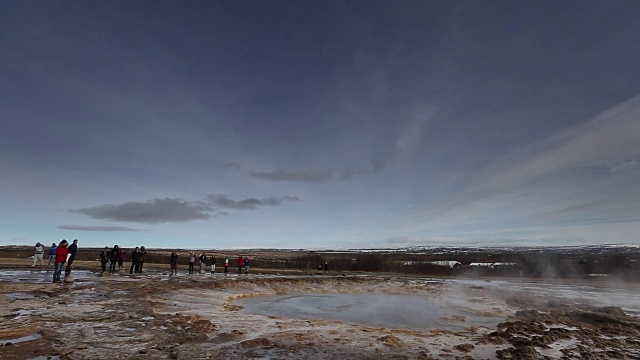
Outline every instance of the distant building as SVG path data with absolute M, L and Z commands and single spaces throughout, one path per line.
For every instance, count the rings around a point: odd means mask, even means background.
M 502 267 L 512 266 L 516 266 L 517 264 L 518 263 L 508 262 L 479 262 L 475 263 L 470 263 L 469 266 L 471 268 L 475 267 L 480 268 L 489 268 L 494 269 Z
M 462 265 L 459 261 L 451 260 L 444 260 L 440 261 L 406 261 L 402 266 L 406 266 L 430 265 L 444 267 L 452 269 L 458 269 L 462 267 Z

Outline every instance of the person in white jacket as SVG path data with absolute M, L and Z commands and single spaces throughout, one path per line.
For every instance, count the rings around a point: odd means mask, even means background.
M 37 242 L 34 248 L 35 253 L 33 259 L 33 263 L 31 267 L 35 267 L 38 261 L 40 262 L 40 267 L 43 267 L 43 261 L 44 251 L 45 249 L 43 245 L 39 242 Z

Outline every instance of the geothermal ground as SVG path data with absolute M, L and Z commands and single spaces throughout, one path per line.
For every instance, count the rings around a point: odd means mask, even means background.
M 539 282 L 518 280 L 436 279 L 419 277 L 334 274 L 293 275 L 263 274 L 204 274 L 171 276 L 160 270 L 151 270 L 139 275 L 119 274 L 102 276 L 89 270 L 74 271 L 74 283 L 50 284 L 51 271 L 26 268 L 4 269 L 0 273 L 0 359 L 367 359 L 640 359 L 640 306 L 638 285 L 597 282 Z

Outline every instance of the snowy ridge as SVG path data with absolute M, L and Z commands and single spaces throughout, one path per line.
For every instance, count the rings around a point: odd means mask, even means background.
M 613 254 L 636 253 L 640 252 L 640 244 L 602 244 L 598 245 L 566 246 L 485 246 L 473 247 L 434 245 L 422 246 L 416 246 L 400 248 L 305 248 L 294 249 L 262 248 L 236 248 L 190 249 L 186 248 L 176 249 L 169 249 L 148 247 L 147 250 L 164 250 L 218 252 L 234 252 L 238 253 L 249 252 L 279 252 L 296 253 L 298 252 L 343 254 L 354 253 L 384 253 L 389 254 L 393 253 L 436 254 L 452 254 L 491 253 L 537 253 L 560 254 Z M 26 249 L 31 249 L 32 245 L 10 245 L 6 246 L 0 246 L 0 249 L 11 251 L 22 251 Z
M 338 252 L 351 253 L 367 252 L 392 253 L 416 253 L 449 254 L 482 253 L 486 252 L 493 253 L 536 253 L 579 254 L 602 254 L 631 253 L 640 252 L 640 245 L 636 244 L 602 244 L 598 245 L 566 246 L 494 246 L 471 247 L 449 246 L 417 246 L 401 248 L 381 248 L 359 249 L 336 249 L 310 250 L 317 252 L 329 252 L 334 253 Z

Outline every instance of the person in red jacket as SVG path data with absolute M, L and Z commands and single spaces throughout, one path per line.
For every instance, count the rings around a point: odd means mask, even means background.
M 238 274 L 241 274 L 244 266 L 244 261 L 243 256 L 239 256 L 237 262 L 238 260 L 237 266 L 238 264 Z
M 55 269 L 53 275 L 53 282 L 61 282 L 61 278 L 60 280 L 62 270 L 67 259 L 69 253 L 68 248 L 68 243 L 64 238 L 59 244 L 56 250 L 55 261 Z

